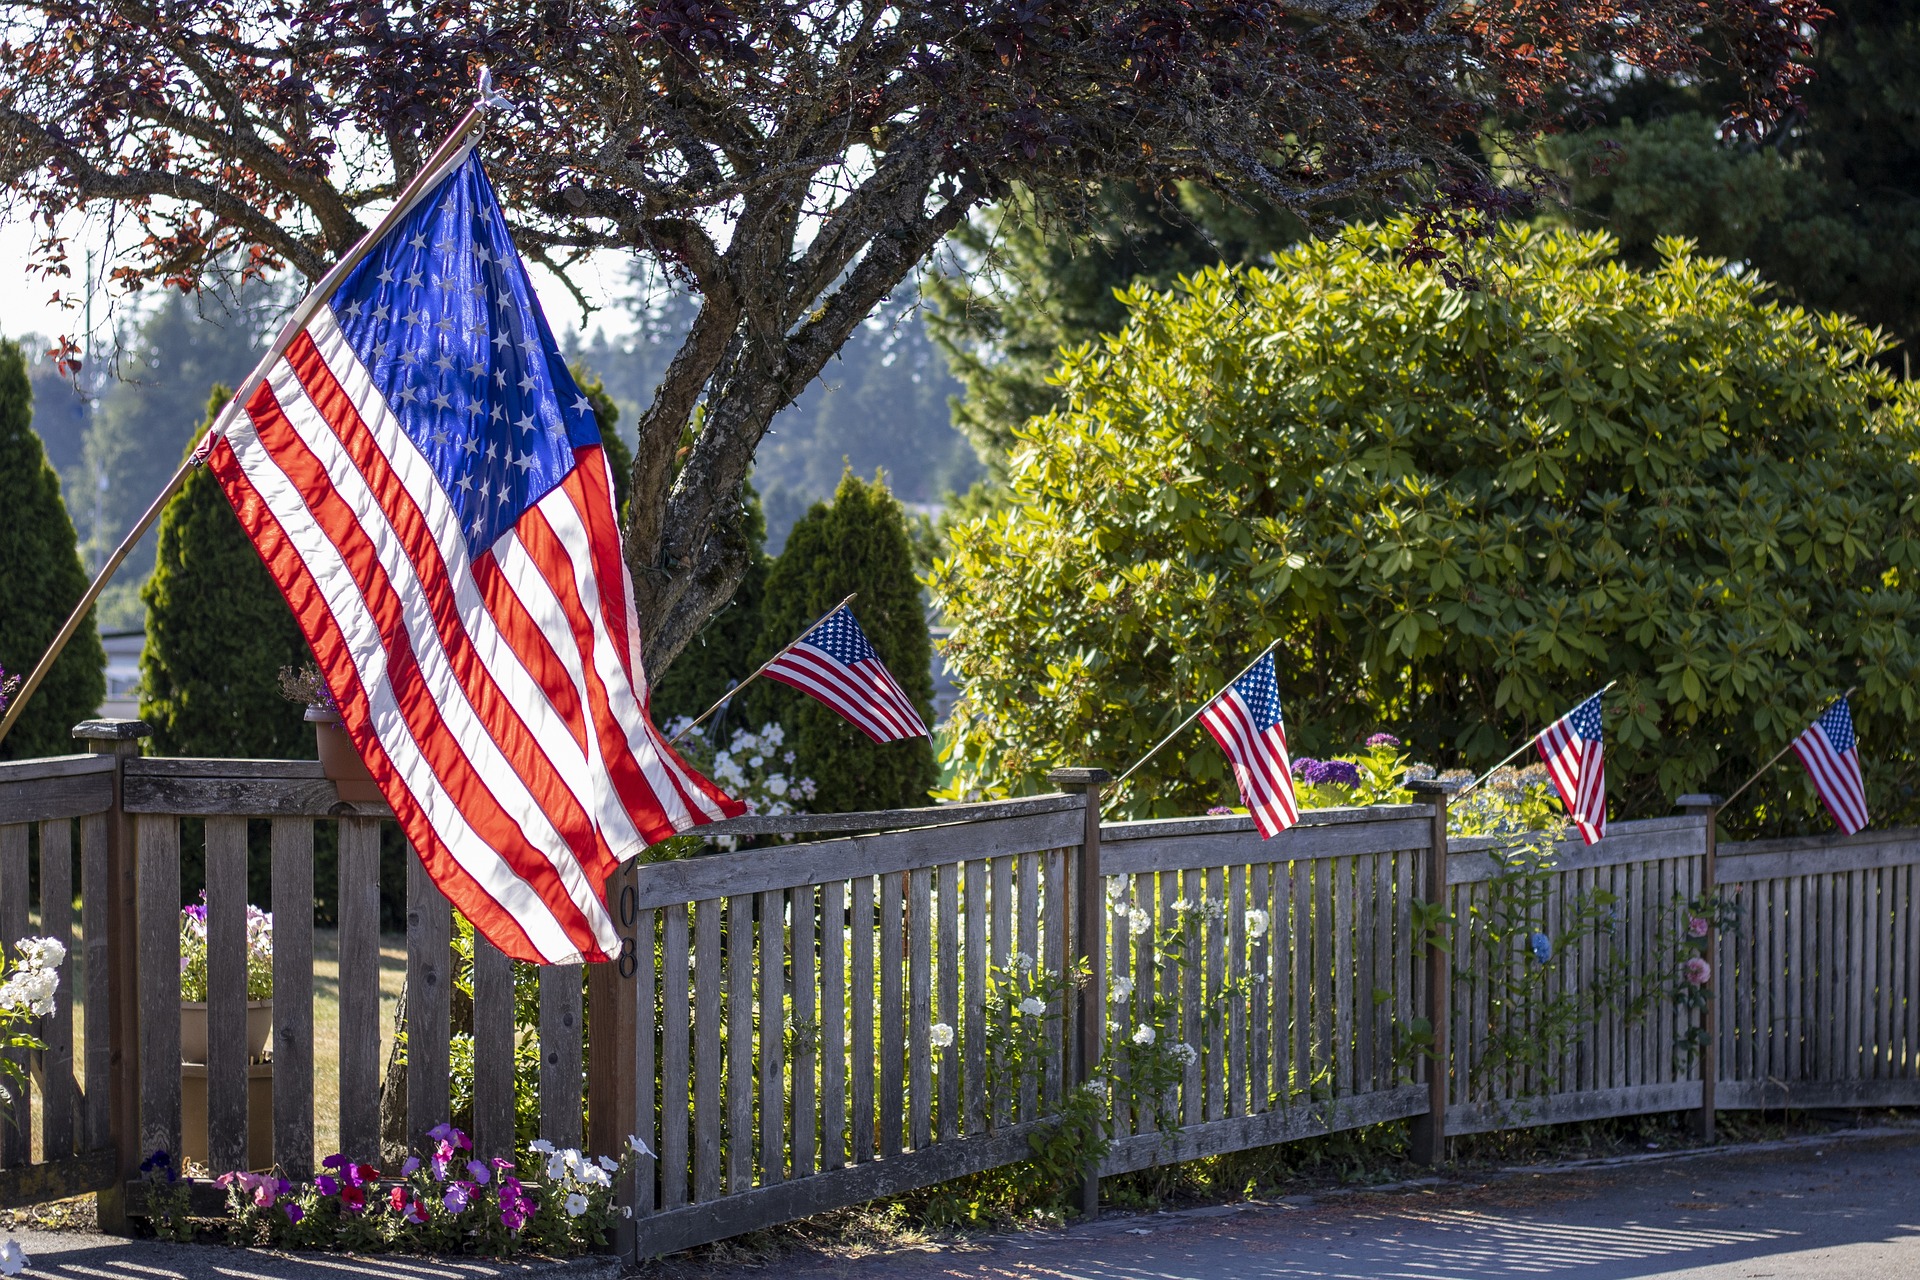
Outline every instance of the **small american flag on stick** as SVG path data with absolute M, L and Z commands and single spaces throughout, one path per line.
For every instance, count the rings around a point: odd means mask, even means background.
M 843 603 L 769 662 L 763 670 L 765 676 L 800 690 L 833 709 L 879 744 L 929 735 L 927 727 L 904 690 L 883 664 L 849 608 Z
M 1544 730 L 1537 739 L 1538 748 L 1572 821 L 1588 845 L 1604 838 L 1606 798 L 1603 753 L 1602 694 L 1595 694 Z
M 1229 758 L 1240 793 L 1264 839 L 1272 838 L 1295 823 L 1298 813 L 1273 657 L 1270 649 L 1214 697 L 1200 714 L 1204 725 Z
M 1848 695 L 1841 696 L 1790 744 L 1813 780 L 1818 793 L 1842 831 L 1850 835 L 1868 826 L 1869 818 Z

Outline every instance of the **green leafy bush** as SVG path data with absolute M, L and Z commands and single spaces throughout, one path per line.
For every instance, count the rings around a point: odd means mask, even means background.
M 1285 250 L 1273 271 L 1211 270 L 1171 293 L 1129 292 L 1126 331 L 1068 354 L 1060 374 L 1066 406 L 1023 427 L 1004 507 L 957 526 L 930 583 L 953 634 L 945 653 L 965 692 L 950 724 L 954 793 L 1034 792 L 1056 765 L 1126 766 L 1273 637 L 1294 754 L 1337 752 L 1388 723 L 1454 762 L 1489 760 L 1608 680 L 1608 787 L 1619 815 L 1662 813 L 1681 792 L 1736 785 L 1850 683 L 1877 822 L 1914 818 L 1912 722 L 1920 713 L 1920 646 L 1914 634 L 1920 561 L 1916 397 L 1874 363 L 1882 340 L 1848 320 L 1772 305 L 1761 281 L 1667 241 L 1657 270 L 1626 269 L 1609 239 L 1512 227 L 1476 251 L 1479 292 L 1446 287 L 1437 271 L 1401 263 L 1408 227 L 1402 222 Z M 1160 755 L 1121 799 L 1134 816 L 1193 812 L 1236 797 L 1225 760 L 1197 728 Z M 1804 776 L 1782 765 L 1730 821 L 1740 831 L 1824 822 Z

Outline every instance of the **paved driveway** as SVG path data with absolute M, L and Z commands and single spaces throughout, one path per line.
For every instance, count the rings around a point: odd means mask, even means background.
M 1892 1137 L 1824 1140 L 1763 1150 L 1517 1173 L 1480 1185 L 1445 1185 L 1200 1214 L 1110 1220 L 1064 1232 L 1005 1237 L 962 1249 L 844 1261 L 811 1258 L 749 1268 L 691 1269 L 666 1263 L 664 1273 L 734 1278 L 779 1274 L 783 1280 L 930 1280 L 937 1278 L 1045 1280 L 1616 1280 L 1658 1277 L 1692 1280 L 1893 1280 L 1920 1280 L 1920 1133 Z

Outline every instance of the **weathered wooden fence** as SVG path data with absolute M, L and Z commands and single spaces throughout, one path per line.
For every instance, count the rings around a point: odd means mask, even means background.
M 1499 892 L 1495 841 L 1446 839 L 1443 792 L 1409 805 L 1311 812 L 1282 837 L 1263 842 L 1244 817 L 1099 824 L 1099 771 L 1067 771 L 1056 796 L 888 813 L 734 820 L 733 834 L 782 834 L 794 843 L 623 869 L 608 891 L 632 947 L 618 965 L 578 968 L 540 973 L 541 1127 L 550 1139 L 613 1153 L 632 1132 L 658 1153 L 635 1178 L 631 1247 L 650 1255 L 1023 1160 L 1066 1096 L 1099 1069 L 1104 1046 L 1144 1025 L 1193 1051 L 1172 1097 L 1145 1099 L 1109 1081 L 1113 1143 L 1095 1174 L 1106 1175 L 1398 1119 L 1414 1121 L 1417 1152 L 1440 1158 L 1447 1134 L 1646 1112 L 1748 1107 L 1920 1103 L 1920 921 L 1911 909 L 1920 832 L 1715 847 L 1704 811 L 1616 826 L 1597 847 L 1561 846 L 1544 890 L 1546 933 L 1606 894 L 1610 928 L 1585 930 L 1555 963 L 1552 995 L 1611 980 L 1643 993 L 1640 1017 L 1604 1003 L 1586 1010 L 1555 1061 L 1501 1055 L 1500 986 L 1478 946 Z M 141 758 L 133 724 L 82 725 L 88 754 L 0 765 L 0 934 L 75 936 L 70 904 L 79 866 L 78 993 L 68 988 L 33 1065 L 36 1086 L 0 1137 L 0 1201 L 100 1190 L 105 1220 L 117 1222 L 141 1158 L 180 1147 L 178 917 L 183 840 L 203 846 L 209 887 L 209 1162 L 238 1168 L 248 1152 L 244 921 L 250 823 L 271 864 L 275 941 L 273 1158 L 290 1177 L 310 1173 L 315 1157 L 313 848 L 327 824 L 339 855 L 339 1147 L 369 1160 L 379 1155 L 379 850 L 383 808 L 343 804 L 313 763 Z M 410 860 L 407 896 L 407 1128 L 415 1138 L 450 1115 L 451 910 Z M 473 1127 L 482 1150 L 506 1151 L 513 1137 L 513 967 L 483 942 L 475 954 Z M 1670 1004 L 1682 903 L 1710 889 L 1741 903 L 1741 925 L 1716 938 L 1710 1054 L 1677 1052 L 1692 1023 Z M 1013 1013 L 988 993 L 1027 963 L 1086 980 L 1054 987 L 1037 1024 L 1043 1067 L 1011 1078 L 999 1053 Z M 1426 945 L 1417 904 L 1446 898 L 1452 955 Z M 73 995 L 81 996 L 84 1060 L 74 1064 Z M 38 867 L 40 922 L 30 931 L 30 868 Z M 1432 1058 L 1408 1043 L 1414 1025 L 1431 1028 Z

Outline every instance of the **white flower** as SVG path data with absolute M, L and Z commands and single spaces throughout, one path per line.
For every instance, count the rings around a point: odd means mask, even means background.
M 1032 956 L 1024 952 L 1018 952 L 1013 959 L 1015 972 L 1025 973 L 1030 971 L 1034 968 L 1035 962 Z
M 1199 1056 L 1198 1052 L 1192 1045 L 1182 1042 L 1170 1047 L 1169 1052 L 1172 1057 L 1184 1066 L 1193 1066 L 1198 1060 Z
M 1183 914 L 1188 912 L 1192 909 L 1192 905 L 1187 898 L 1182 897 L 1176 900 L 1173 904 L 1173 910 L 1177 913 Z
M 1122 977 L 1111 982 L 1109 989 L 1109 997 L 1112 1004 L 1124 1004 L 1131 998 L 1134 988 L 1132 980 L 1128 978 Z
M 603 1155 L 597 1158 L 597 1162 L 600 1168 L 610 1174 L 618 1170 L 618 1162 L 607 1156 Z
M 1104 1099 L 1108 1097 L 1109 1091 L 1109 1084 L 1104 1078 L 1095 1076 L 1089 1079 L 1082 1084 L 1081 1088 L 1089 1094 L 1097 1098 Z
M 609 1173 L 591 1165 L 585 1165 L 578 1172 L 579 1181 L 583 1182 L 587 1185 L 602 1188 L 611 1187 L 611 1178 Z
M 1137 908 L 1130 908 L 1127 913 L 1129 933 L 1134 936 L 1140 936 L 1147 932 L 1151 923 L 1150 918 L 1144 910 Z
M 1046 1013 L 1046 1004 L 1037 997 L 1030 996 L 1020 1002 L 1018 1008 L 1024 1014 L 1037 1016 Z
M 768 747 L 779 747 L 784 741 L 784 729 L 778 722 L 765 724 L 760 731 L 760 738 Z
M 633 1215 L 633 1208 L 629 1205 L 627 1206 L 622 1206 L 622 1217 L 626 1219 L 631 1219 Z
M 1146 1024 L 1139 1024 L 1135 1029 L 1131 1037 L 1133 1043 L 1144 1047 L 1152 1046 L 1157 1038 L 1156 1028 Z
M 949 1047 L 954 1043 L 955 1035 L 953 1027 L 945 1023 L 934 1023 L 930 1028 L 929 1034 L 930 1044 L 935 1048 L 944 1048 Z
M 748 759 L 748 765 L 752 768 L 760 768 L 764 763 L 764 757 L 756 753 Z
M 20 1244 L 11 1237 L 0 1243 L 0 1274 L 7 1276 L 17 1275 L 30 1264 L 30 1259 Z
M 631 1150 L 636 1154 L 641 1156 L 650 1157 L 654 1154 L 643 1140 L 636 1135 L 629 1135 L 627 1142 Z
M 784 797 L 787 793 L 789 784 L 785 776 L 777 773 L 768 777 L 765 782 L 765 789 L 771 794 L 777 797 Z
M 1246 927 L 1249 938 L 1259 938 L 1267 932 L 1269 922 L 1268 912 L 1254 908 L 1246 913 Z
M 541 1138 L 533 1141 L 529 1144 L 529 1150 L 534 1153 L 545 1154 L 551 1154 L 555 1152 L 555 1148 L 549 1140 Z
M 557 1152 L 549 1157 L 546 1168 L 546 1177 L 551 1181 L 560 1181 L 567 1175 L 568 1165 L 565 1152 Z
M 58 967 L 65 960 L 67 953 L 65 946 L 59 941 L 50 937 L 29 937 L 16 941 L 15 948 L 23 967 L 34 969 L 50 969 Z
M 1109 878 L 1107 892 L 1110 900 L 1118 900 L 1125 897 L 1130 887 L 1130 876 L 1122 875 Z
M 587 1197 L 583 1194 L 576 1192 L 567 1197 L 564 1203 L 565 1212 L 571 1217 L 578 1217 L 586 1212 L 588 1205 Z

